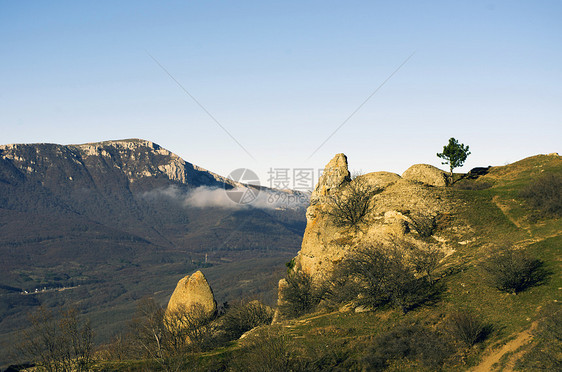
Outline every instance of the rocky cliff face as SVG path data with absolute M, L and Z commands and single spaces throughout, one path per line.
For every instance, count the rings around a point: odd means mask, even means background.
M 332 272 L 333 266 L 352 250 L 362 244 L 381 242 L 387 242 L 393 239 L 405 239 L 419 245 L 425 244 L 418 237 L 413 225 L 412 218 L 423 218 L 435 220 L 448 213 L 450 206 L 448 202 L 448 191 L 444 186 L 445 175 L 443 171 L 428 165 L 416 165 L 407 170 L 402 176 L 387 172 L 375 172 L 362 175 L 353 180 L 350 180 L 346 156 L 338 153 L 328 164 L 311 197 L 311 203 L 307 211 L 307 225 L 300 250 L 294 261 L 295 265 L 293 270 L 299 270 L 311 275 L 313 279 L 319 281 L 325 278 Z M 345 192 L 346 186 L 355 182 L 362 182 L 382 191 L 371 198 L 372 209 L 365 217 L 360 229 L 336 226 L 328 213 L 330 206 L 327 198 L 331 195 Z M 447 252 L 446 243 L 440 247 Z M 281 288 L 286 283 L 281 283 Z
M 187 162 L 171 152 L 150 141 L 138 139 L 110 141 L 77 145 L 38 144 L 12 144 L 0 146 L 0 156 L 8 161 L 27 178 L 36 179 L 49 178 L 50 182 L 60 184 L 70 181 L 82 182 L 87 181 L 98 187 L 102 186 L 106 178 L 118 176 L 121 181 L 133 184 L 147 178 L 164 178 L 170 181 L 197 187 L 202 185 L 221 187 L 225 185 L 240 186 L 239 184 Z

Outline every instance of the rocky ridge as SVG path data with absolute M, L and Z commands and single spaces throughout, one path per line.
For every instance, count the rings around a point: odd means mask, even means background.
M 55 172 L 48 167 L 53 164 L 55 159 L 65 159 L 67 164 L 63 169 L 58 169 L 60 178 L 72 180 L 73 173 L 81 174 L 90 172 L 91 168 L 103 166 L 110 172 L 117 170 L 125 175 L 128 183 L 133 183 L 148 177 L 164 177 L 171 181 L 193 186 L 207 185 L 238 187 L 243 185 L 187 162 L 177 155 L 150 141 L 139 139 L 128 139 L 75 145 L 41 144 L 9 144 L 0 146 L 0 156 L 9 161 L 26 176 L 32 177 L 36 174 L 41 178 L 46 171 Z

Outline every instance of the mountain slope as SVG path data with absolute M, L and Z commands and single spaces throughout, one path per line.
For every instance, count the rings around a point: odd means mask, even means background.
M 0 341 L 8 339 L 10 333 L 23 326 L 26 314 L 40 304 L 51 306 L 77 304 L 94 319 L 100 339 L 106 338 L 134 311 L 134 301 L 144 295 L 155 295 L 163 302 L 179 278 L 198 267 L 205 266 L 221 267 L 214 279 L 227 281 L 238 276 L 244 262 L 250 260 L 256 268 L 255 277 L 279 277 L 283 265 L 297 249 L 304 229 L 304 209 L 297 207 L 285 210 L 234 205 L 197 208 L 188 203 L 190 193 L 199 188 L 218 191 L 245 186 L 189 163 L 150 141 L 131 139 L 79 145 L 21 144 L 0 146 L 0 248 L 2 276 L 0 280 Z M 246 291 L 273 301 L 274 290 L 269 288 L 265 293 L 261 283 L 255 283 L 256 291 L 252 285 Z M 240 295 L 235 283 L 240 279 L 232 279 L 233 291 L 223 290 L 217 295 L 220 302 Z

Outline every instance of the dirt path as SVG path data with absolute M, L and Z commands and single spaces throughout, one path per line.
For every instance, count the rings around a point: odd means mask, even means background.
M 530 233 L 528 227 L 524 226 L 522 226 L 520 222 L 511 217 L 509 213 L 510 208 L 507 204 L 502 204 L 498 195 L 495 195 L 492 199 L 492 200 L 495 204 L 510 221 L 519 228 L 522 228 L 526 230 Z
M 537 327 L 537 322 L 533 322 L 530 328 L 522 332 L 513 340 L 507 343 L 497 350 L 492 351 L 491 353 L 485 356 L 480 364 L 471 370 L 471 372 L 488 372 L 494 370 L 492 366 L 500 361 L 500 360 L 504 354 L 515 351 L 529 342 L 532 338 L 532 331 Z M 503 371 L 510 371 L 513 370 L 509 367 Z M 508 367 L 509 366 L 513 364 L 508 363 Z

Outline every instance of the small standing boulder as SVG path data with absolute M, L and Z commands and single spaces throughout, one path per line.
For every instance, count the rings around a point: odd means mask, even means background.
M 185 308 L 189 309 L 197 304 L 203 308 L 207 315 L 211 315 L 215 313 L 217 309 L 217 304 L 214 297 L 213 292 L 201 270 L 192 274 L 180 279 L 171 297 L 167 307 L 167 312 L 171 312 Z

